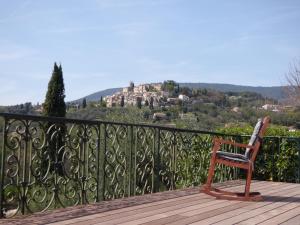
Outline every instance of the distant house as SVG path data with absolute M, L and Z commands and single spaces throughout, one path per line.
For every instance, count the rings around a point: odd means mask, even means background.
M 127 93 L 130 92 L 130 88 L 129 87 L 125 87 L 124 89 L 123 87 L 123 93 Z
M 278 105 L 270 104 L 266 104 L 262 106 L 262 109 L 275 112 L 279 112 L 280 110 L 280 106 Z
M 153 118 L 153 120 L 168 120 L 168 116 L 164 113 L 154 113 Z
M 185 101 L 183 102 L 189 101 L 189 97 L 185 95 L 180 94 L 178 97 L 180 100 Z
M 157 91 L 162 91 L 162 84 L 160 83 L 154 83 L 156 84 L 151 84 L 153 88 Z
M 167 101 L 168 103 L 172 104 L 176 104 L 180 101 L 179 100 L 178 98 L 168 98 Z

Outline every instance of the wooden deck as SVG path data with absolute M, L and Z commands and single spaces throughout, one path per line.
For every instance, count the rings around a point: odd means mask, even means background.
M 191 224 L 220 224 L 220 225 L 233 224 L 300 224 L 300 184 L 269 182 L 259 181 L 261 182 L 254 182 L 251 187 L 251 191 L 260 191 L 265 199 L 260 202 L 246 202 L 222 200 L 217 200 L 213 197 L 198 193 L 198 188 L 192 188 L 184 190 L 167 192 L 160 193 L 104 202 L 86 206 L 79 206 L 43 213 L 39 213 L 29 216 L 12 219 L 4 219 L 0 220 L 0 224 L 53 224 L 61 225 L 70 224 L 77 225 L 82 224 L 86 225 L 91 224 L 112 224 L 133 225 L 137 224 L 150 225 L 170 224 L 174 225 Z M 228 190 L 242 191 L 243 187 L 240 181 L 236 183 L 226 183 Z

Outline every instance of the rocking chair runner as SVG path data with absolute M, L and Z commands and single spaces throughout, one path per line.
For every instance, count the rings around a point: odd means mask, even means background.
M 258 201 L 262 199 L 262 198 L 259 192 L 250 192 L 250 185 L 253 171 L 254 167 L 254 162 L 261 144 L 262 138 L 269 123 L 270 123 L 270 118 L 266 116 L 263 120 L 259 119 L 255 127 L 252 135 L 248 145 L 225 140 L 219 138 L 215 138 L 213 145 L 209 171 L 208 172 L 208 176 L 206 184 L 201 188 L 201 192 L 214 196 L 219 199 L 237 200 L 248 201 Z M 215 167 L 216 164 L 223 164 L 227 166 L 237 167 L 243 169 L 247 170 L 247 175 L 246 180 L 245 191 L 242 193 L 225 191 L 212 187 L 211 183 L 212 183 Z M 222 151 L 219 151 L 224 144 L 226 145 L 230 145 L 242 148 L 246 150 L 244 155 L 240 154 L 231 153 Z

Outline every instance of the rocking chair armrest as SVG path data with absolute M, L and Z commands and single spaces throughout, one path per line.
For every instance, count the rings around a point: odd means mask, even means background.
M 246 148 L 253 149 L 254 147 L 255 146 L 245 144 L 232 141 L 222 139 L 218 138 L 216 138 L 215 137 L 214 142 L 218 142 L 219 144 L 220 145 L 225 144 L 234 146 L 242 148 Z

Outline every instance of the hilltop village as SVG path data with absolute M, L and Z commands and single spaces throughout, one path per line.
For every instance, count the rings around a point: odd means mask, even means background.
M 179 104 L 177 103 L 181 101 L 185 102 L 190 100 L 187 95 L 180 94 L 176 96 L 169 91 L 167 87 L 160 83 L 143 84 L 136 86 L 131 82 L 129 86 L 122 89 L 122 91 L 116 93 L 110 96 L 106 96 L 104 100 L 106 101 L 106 106 L 109 107 L 119 106 L 119 105 L 123 106 L 146 105 L 146 106 L 150 105 L 154 107 Z M 177 92 L 176 89 L 179 89 L 179 87 L 172 84 L 172 91 Z

